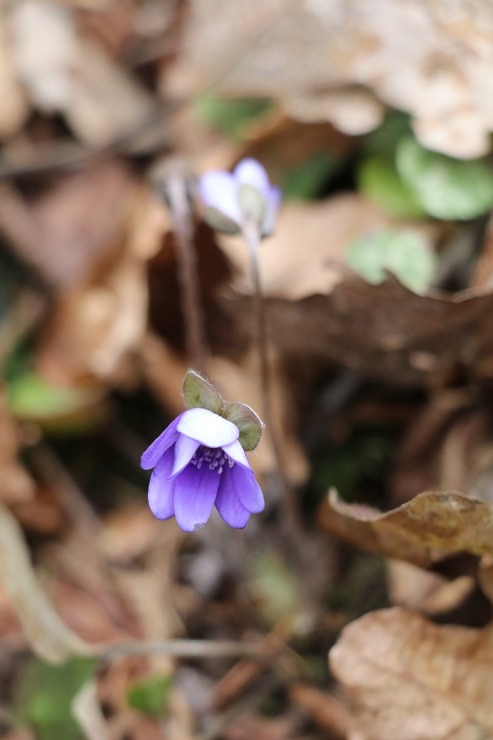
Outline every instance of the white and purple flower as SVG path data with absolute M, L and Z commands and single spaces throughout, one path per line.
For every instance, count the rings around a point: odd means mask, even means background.
M 150 481 L 148 498 L 151 511 L 157 519 L 166 519 L 175 516 L 180 529 L 190 532 L 202 527 L 210 517 L 214 504 L 225 522 L 235 528 L 244 528 L 251 514 L 261 512 L 264 507 L 264 498 L 239 439 L 240 431 L 236 424 L 205 408 L 196 407 L 185 411 L 176 418 L 142 455 L 141 465 L 143 469 L 154 469 Z
M 224 171 L 211 171 L 203 175 L 199 181 L 199 193 L 206 209 L 205 217 L 214 228 L 235 233 L 243 232 L 254 224 L 258 231 L 259 238 L 267 236 L 273 232 L 281 198 L 281 189 L 271 185 L 267 174 L 262 165 L 252 158 L 246 158 L 239 162 L 232 173 Z

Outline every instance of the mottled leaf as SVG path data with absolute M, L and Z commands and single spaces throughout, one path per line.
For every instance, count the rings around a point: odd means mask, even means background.
M 428 248 L 420 235 L 410 230 L 387 230 L 368 235 L 360 236 L 349 244 L 347 252 L 347 260 L 349 265 L 365 279 L 374 284 L 379 284 L 385 280 L 387 271 L 393 272 L 400 281 L 407 287 L 417 293 L 425 292 L 430 286 L 435 274 L 437 263 L 434 253 Z
M 432 216 L 443 219 L 471 219 L 488 211 L 493 205 L 493 169 L 482 161 L 460 161 L 422 148 L 413 138 L 409 137 L 400 143 L 397 150 L 397 169 L 403 180 L 414 192 L 424 209 Z
M 373 201 L 391 216 L 404 219 L 418 219 L 423 217 L 426 212 L 414 191 L 401 178 L 392 160 L 387 157 L 372 157 L 363 161 L 358 170 L 358 179 L 359 187 L 363 194 Z

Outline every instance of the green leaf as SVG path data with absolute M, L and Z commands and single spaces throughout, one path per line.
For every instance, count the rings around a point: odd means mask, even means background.
M 38 740 L 53 740 L 59 738 L 65 740 L 80 740 L 80 730 L 72 714 L 71 705 L 72 701 L 82 687 L 94 673 L 95 664 L 93 660 L 77 658 L 71 660 L 62 666 L 53 666 L 35 657 L 22 673 L 15 690 L 15 717 L 18 724 L 34 726 Z
M 301 599 L 299 589 L 299 583 L 286 563 L 272 552 L 265 552 L 256 555 L 251 564 L 252 579 L 249 584 L 249 588 L 252 592 L 261 614 L 269 623 L 274 624 L 283 616 L 294 613 L 300 605 Z
M 197 98 L 194 102 L 193 107 L 198 116 L 213 127 L 230 138 L 237 139 L 241 138 L 246 125 L 264 114 L 270 108 L 270 102 L 265 100 L 252 98 L 248 99 L 223 99 L 210 95 L 204 95 Z
M 311 200 L 319 196 L 324 185 L 338 172 L 341 165 L 341 159 L 325 152 L 318 152 L 306 160 L 299 166 L 289 171 L 284 177 L 281 183 L 281 188 L 284 199 Z
M 133 708 L 156 719 L 160 717 L 165 711 L 169 693 L 173 683 L 173 677 L 159 675 L 135 683 L 128 692 L 127 697 L 127 703 Z
M 441 154 L 424 149 L 412 137 L 403 140 L 398 146 L 396 161 L 398 171 L 405 182 L 415 193 L 423 207 L 430 215 L 442 219 L 457 219 L 462 220 L 471 219 L 488 211 L 493 205 L 493 169 L 484 162 L 479 160 L 471 161 L 456 160 Z
M 414 191 L 401 179 L 392 159 L 381 156 L 376 156 L 363 161 L 358 172 L 359 189 L 371 200 L 375 202 L 382 210 L 393 217 L 405 219 L 419 219 L 425 215 L 425 211 Z
M 408 288 L 417 293 L 424 292 L 431 286 L 436 270 L 436 258 L 434 253 L 428 249 L 420 235 L 408 230 L 380 231 L 368 236 L 359 237 L 349 244 L 346 256 L 349 266 L 371 284 L 378 284 L 384 281 L 386 277 L 386 271 L 390 271 Z
M 8 386 L 9 407 L 13 415 L 22 420 L 35 421 L 56 431 L 82 431 L 101 420 L 101 408 L 99 404 L 101 393 L 97 388 L 82 388 L 66 387 L 54 384 L 33 373 L 26 373 L 10 382 Z
M 402 139 L 409 136 L 412 132 L 408 115 L 398 111 L 392 111 L 386 117 L 382 124 L 376 129 L 367 135 L 363 142 L 363 150 L 366 156 L 382 156 L 392 158 L 395 154 L 397 147 Z

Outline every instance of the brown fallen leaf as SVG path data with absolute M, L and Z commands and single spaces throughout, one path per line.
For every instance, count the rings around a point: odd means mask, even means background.
M 109 262 L 117 258 L 118 246 L 130 202 L 136 195 L 136 182 L 125 166 L 116 160 L 108 160 L 59 178 L 55 186 L 33 201 L 28 201 L 12 186 L 3 185 L 0 203 L 0 227 L 20 257 L 37 270 L 45 280 L 60 290 L 84 284 L 96 275 Z
M 322 92 L 309 92 L 284 100 L 284 106 L 288 114 L 299 121 L 310 122 L 329 121 L 339 130 L 349 135 L 361 135 L 373 130 L 382 122 L 385 114 L 385 108 L 368 90 L 355 85 Z
M 493 295 L 489 288 L 469 289 L 450 295 L 436 290 L 422 296 L 412 292 L 390 274 L 384 283 L 374 286 L 349 271 L 344 257 L 349 241 L 358 236 L 392 224 L 359 195 L 341 195 L 315 204 L 289 205 L 281 211 L 277 233 L 263 244 L 259 256 L 263 287 L 268 303 L 268 324 L 277 348 L 295 362 L 313 362 L 321 367 L 337 363 L 376 379 L 399 385 L 442 385 L 463 371 L 483 380 L 493 378 Z M 238 276 L 233 286 L 234 298 L 224 299 L 223 309 L 233 316 L 236 326 L 231 338 L 240 337 L 243 345 L 252 328 L 247 300 L 243 295 L 251 291 L 247 249 L 234 238 L 221 237 L 219 243 L 237 269 Z M 439 235 L 434 227 L 424 229 L 419 233 L 431 247 Z
M 465 552 L 480 556 L 493 554 L 493 507 L 488 503 L 458 492 L 423 492 L 396 509 L 383 514 L 367 506 L 345 503 L 338 498 L 337 492 L 333 490 L 319 508 L 319 522 L 325 530 L 350 542 L 357 547 L 425 567 L 449 554 Z
M 145 129 L 152 115 L 156 113 L 155 101 L 145 88 L 120 65 L 112 59 L 100 45 L 88 39 L 79 40 L 77 67 L 77 74 L 73 81 L 70 99 L 65 113 L 68 124 L 82 142 L 92 147 L 103 147 L 123 136 L 134 134 L 141 128 Z M 159 132 L 161 140 L 165 137 L 165 129 L 162 125 Z
M 487 0 L 471 3 L 467 0 L 458 0 L 454 4 L 420 0 L 411 4 L 403 0 L 356 0 L 349 6 L 342 0 L 325 3 L 320 1 L 274 0 L 267 4 L 259 0 L 249 3 L 238 24 L 238 9 L 234 4 L 226 6 L 218 0 L 193 0 L 183 51 L 169 77 L 168 91 L 173 94 L 192 94 L 212 84 L 221 95 L 275 97 L 292 110 L 300 96 L 320 97 L 317 113 L 318 118 L 328 92 L 336 96 L 355 85 L 375 95 L 374 109 L 379 100 L 410 113 L 415 130 L 424 145 L 458 157 L 479 157 L 489 150 L 488 132 L 493 128 L 493 110 L 490 104 L 492 87 L 490 71 L 493 53 L 490 41 L 493 13 Z M 332 103 L 325 109 L 325 117 L 348 131 L 355 128 L 355 119 Z M 356 130 L 361 130 L 361 121 L 368 118 L 366 106 L 356 118 Z M 378 116 L 373 115 L 373 123 L 378 124 Z
M 332 738 L 346 740 L 351 722 L 351 715 L 343 702 L 331 694 L 308 684 L 294 683 L 288 689 L 290 700 L 301 709 L 320 727 Z
M 472 576 L 466 575 L 450 580 L 439 574 L 427 571 L 412 564 L 397 560 L 392 560 L 387 563 L 387 577 L 390 603 L 407 607 L 428 615 L 436 615 L 451 611 L 463 603 L 472 592 L 475 585 L 475 580 Z
M 264 293 L 270 299 L 280 298 L 295 301 L 318 294 L 325 295 L 332 293 L 334 287 L 346 278 L 349 272 L 345 262 L 345 254 L 348 244 L 358 236 L 388 227 L 389 219 L 375 206 L 360 195 L 346 193 L 323 201 L 310 203 L 288 203 L 280 212 L 274 235 L 263 243 L 258 255 Z M 251 292 L 251 273 L 249 252 L 239 238 L 220 236 L 219 244 L 238 271 L 237 289 L 241 292 Z
M 71 706 L 73 714 L 85 736 L 86 740 L 109 740 L 106 724 L 102 710 L 97 697 L 97 687 L 95 681 L 90 681 L 81 688 L 73 699 Z
M 455 458 L 452 465 L 453 474 L 446 468 L 444 456 L 449 459 L 447 440 L 450 430 L 459 422 L 471 416 L 471 411 L 476 416 L 484 417 L 484 409 L 478 409 L 473 395 L 465 388 L 445 388 L 431 394 L 426 404 L 418 410 L 408 425 L 396 451 L 390 476 L 391 506 L 399 505 L 413 498 L 417 491 L 438 489 L 455 488 L 469 490 L 471 467 L 471 449 L 467 439 L 462 438 L 458 440 L 463 442 L 463 448 L 458 451 L 455 445 Z M 443 469 L 443 477 L 439 473 Z
M 10 8 L 9 19 L 13 56 L 16 72 L 26 88 L 34 106 L 45 112 L 63 111 L 69 103 L 78 54 L 77 38 L 73 14 L 70 9 L 60 3 L 35 0 L 21 0 Z
M 355 711 L 353 726 L 348 736 L 352 740 L 475 740 L 493 736 L 493 717 L 491 663 L 493 656 L 493 630 L 491 625 L 479 630 L 456 626 L 437 626 L 415 613 L 398 607 L 370 613 L 347 626 L 329 656 L 331 669 L 346 691 Z
M 306 481 L 308 474 L 308 463 L 297 437 L 293 405 L 289 397 L 289 388 L 278 357 L 273 352 L 269 359 L 272 391 L 271 396 L 272 416 L 282 451 L 286 474 L 293 485 L 299 485 Z M 262 396 L 258 377 L 258 360 L 255 352 L 247 352 L 233 361 L 224 357 L 214 356 L 207 365 L 207 373 L 226 399 L 231 401 L 240 400 L 253 408 L 262 416 Z M 267 437 L 270 431 L 266 430 L 264 438 L 259 446 L 250 456 L 251 465 L 256 472 L 262 475 L 270 474 L 277 466 L 270 441 Z
M 75 380 L 91 378 L 126 382 L 133 377 L 132 357 L 144 333 L 147 320 L 148 297 L 145 261 L 153 241 L 160 239 L 160 224 L 154 224 L 144 239 L 137 238 L 137 225 L 142 223 L 143 214 L 150 211 L 142 206 L 142 200 L 149 201 L 149 194 L 143 194 L 134 181 L 124 176 L 124 182 L 112 181 L 111 172 L 107 172 L 108 179 L 101 187 L 101 202 L 115 209 L 109 218 L 104 216 L 101 222 L 107 224 L 109 231 L 95 229 L 96 234 L 87 233 L 79 245 L 86 268 L 79 276 L 79 280 L 61 290 L 41 340 L 38 355 L 39 368 L 51 378 L 70 384 Z M 82 207 L 77 215 L 91 221 L 90 213 Z M 89 197 L 84 205 L 87 210 L 90 205 Z
M 64 662 L 72 654 L 86 655 L 91 654 L 91 648 L 65 625 L 51 605 L 36 578 L 22 532 L 14 517 L 5 506 L 0 505 L 0 577 L 14 604 L 28 640 L 34 651 L 45 660 L 56 664 Z
M 0 139 L 7 138 L 17 132 L 28 116 L 29 110 L 29 105 L 26 93 L 16 73 L 12 52 L 9 30 L 5 17 L 0 16 L 0 98 L 2 102 L 0 114 Z
M 440 385 L 464 370 L 474 377 L 485 380 L 493 377 L 493 295 L 489 292 L 463 291 L 452 296 L 436 293 L 424 296 L 411 292 L 391 275 L 381 285 L 371 285 L 355 275 L 333 286 L 329 295 L 310 295 L 298 301 L 278 299 L 269 300 L 269 324 L 277 346 L 293 358 L 302 355 L 303 361 L 332 362 L 342 364 L 367 376 L 396 385 Z M 245 302 L 238 299 L 237 320 L 244 322 Z

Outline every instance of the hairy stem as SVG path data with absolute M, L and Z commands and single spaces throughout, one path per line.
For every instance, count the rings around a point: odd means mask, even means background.
M 295 549 L 299 562 L 304 562 L 305 559 L 303 530 L 301 524 L 301 512 L 295 492 L 290 484 L 285 472 L 285 463 L 277 431 L 273 418 L 271 402 L 271 388 L 268 358 L 268 350 L 267 327 L 265 304 L 261 283 L 258 259 L 258 249 L 260 241 L 258 230 L 255 225 L 247 224 L 244 230 L 243 234 L 249 248 L 251 258 L 252 274 L 254 286 L 254 314 L 259 366 L 261 392 L 264 420 L 270 435 L 270 440 L 279 478 L 282 488 L 282 501 L 281 514 L 284 531 Z
M 161 166 L 156 177 L 159 191 L 169 207 L 174 231 L 181 293 L 182 310 L 185 326 L 185 338 L 187 355 L 192 366 L 200 372 L 204 371 L 206 352 L 201 305 L 196 254 L 193 242 L 193 219 L 190 203 L 190 184 L 191 176 L 181 161 L 170 159 Z

